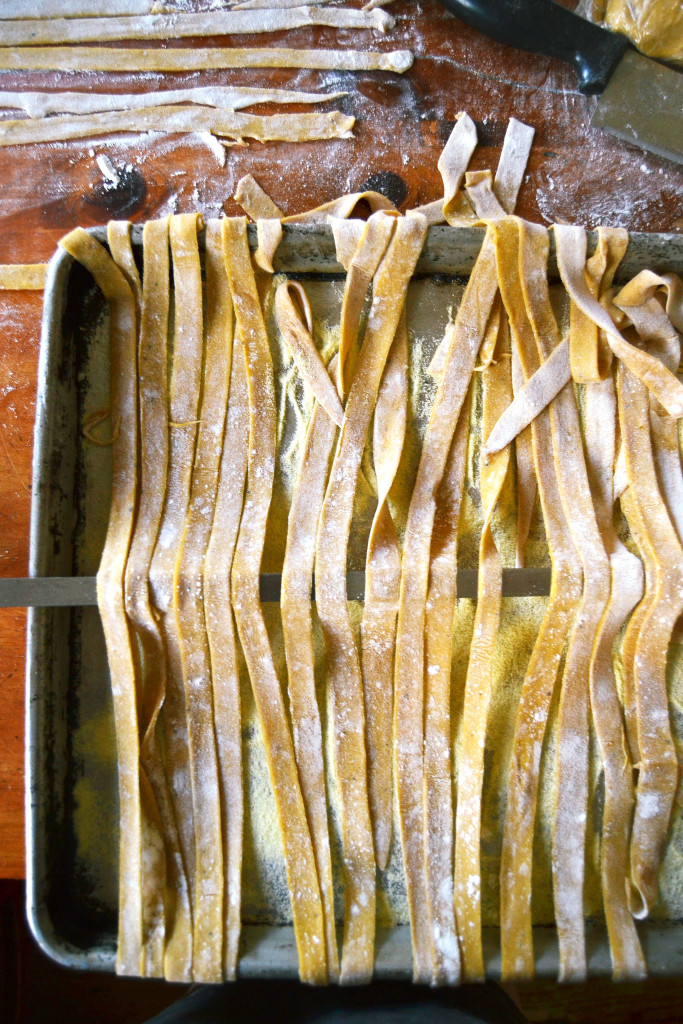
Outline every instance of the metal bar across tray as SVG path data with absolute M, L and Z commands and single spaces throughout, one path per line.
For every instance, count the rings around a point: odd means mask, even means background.
M 72 607 L 97 605 L 96 577 L 36 577 L 0 579 L 0 607 Z M 550 589 L 550 568 L 534 569 L 503 569 L 503 595 L 507 597 L 518 596 L 546 596 Z M 281 589 L 281 574 L 262 574 L 260 578 L 260 597 L 262 602 L 279 602 Z M 476 598 L 477 592 L 478 570 L 459 570 L 457 578 L 457 596 L 461 598 Z M 365 572 L 348 572 L 347 577 L 347 598 L 352 601 L 363 600 L 365 595 Z M 313 582 L 312 599 L 315 600 L 315 584 Z

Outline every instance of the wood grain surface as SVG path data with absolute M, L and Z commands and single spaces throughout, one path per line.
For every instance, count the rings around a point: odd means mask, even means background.
M 388 8 L 399 22 L 386 37 L 363 31 L 310 29 L 256 36 L 183 41 L 183 45 L 323 47 L 414 51 L 416 64 L 406 74 L 236 70 L 185 74 L 84 74 L 57 72 L 0 72 L 0 88 L 15 90 L 80 90 L 128 92 L 217 84 L 348 90 L 347 98 L 307 110 L 339 108 L 357 117 L 354 139 L 302 144 L 255 144 L 229 148 L 224 168 L 196 137 L 149 134 L 0 149 L 0 263 L 47 261 L 60 237 L 76 225 L 105 224 L 111 217 L 143 221 L 173 212 L 202 211 L 207 218 L 240 212 L 231 197 L 239 177 L 251 172 L 287 214 L 297 212 L 351 191 L 372 187 L 387 194 L 403 209 L 438 198 L 442 190 L 436 162 L 458 112 L 466 109 L 477 123 L 480 142 L 471 167 L 495 167 L 509 116 L 513 115 L 534 126 L 537 135 L 517 210 L 534 221 L 621 225 L 636 231 L 683 231 L 683 171 L 678 166 L 635 149 L 589 127 L 596 100 L 579 95 L 573 71 L 554 60 L 523 54 L 485 39 L 448 14 L 433 0 L 400 0 Z M 41 309 L 40 294 L 0 292 L 0 575 L 24 575 L 27 571 L 32 441 Z M 0 613 L 0 877 L 23 877 L 23 744 L 25 613 L 13 610 Z M 121 176 L 118 187 L 104 177 L 95 159 L 105 152 Z M 255 113 L 273 113 L 273 107 L 259 106 Z

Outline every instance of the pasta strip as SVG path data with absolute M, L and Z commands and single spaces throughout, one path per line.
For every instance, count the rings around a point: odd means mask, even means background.
M 516 567 L 523 567 L 525 563 L 525 553 L 537 492 L 537 484 L 534 466 L 531 432 L 530 427 L 526 427 L 515 437 L 515 452 L 517 483 L 517 526 L 516 549 Z M 524 386 L 524 377 L 517 349 L 514 345 L 512 353 L 512 377 L 514 398 L 518 397 Z M 543 372 L 541 367 L 538 372 Z
M 141 14 L 149 14 L 152 6 L 151 0 L 80 0 L 36 0 L 28 10 L 24 0 L 5 0 L 2 7 L 2 19 L 44 18 L 49 19 L 57 17 L 63 18 L 90 16 L 98 16 L 106 13 L 126 15 Z
M 636 918 L 646 917 L 657 895 L 658 878 L 678 776 L 678 765 L 670 727 L 666 682 L 666 662 L 668 646 L 674 626 L 683 609 L 683 551 L 659 492 L 649 429 L 649 403 L 646 388 L 623 364 L 618 373 L 619 420 L 624 446 L 629 485 L 627 501 L 622 503 L 637 544 L 650 567 L 651 593 L 647 611 L 643 616 L 635 649 L 634 678 L 640 758 L 636 794 L 636 806 L 631 839 L 631 871 L 629 897 L 631 911 Z
M 425 842 L 423 822 L 424 776 L 423 746 L 424 742 L 424 636 L 430 553 L 437 493 L 444 475 L 455 429 L 469 386 L 477 355 L 496 294 L 495 249 L 488 231 L 463 296 L 455 322 L 446 331 L 444 367 L 431 412 L 409 509 L 402 549 L 411 555 L 403 559 L 396 645 L 394 728 L 395 742 L 395 773 L 413 952 L 413 974 L 416 981 L 431 981 L 434 970 L 431 952 L 431 930 L 428 916 L 424 859 Z
M 141 872 L 143 927 L 143 945 L 140 972 L 145 976 L 164 977 L 166 854 L 164 847 L 163 826 L 155 796 L 152 776 L 147 771 L 142 749 L 150 720 L 156 721 L 158 693 L 158 674 L 152 670 L 152 684 L 149 688 L 143 674 L 142 652 L 149 654 L 149 649 L 135 622 L 130 620 L 137 639 L 131 645 L 135 671 L 135 687 L 137 695 L 139 740 L 141 748 L 140 782 L 142 813 L 142 849 Z M 115 262 L 124 275 L 135 297 L 136 323 L 140 324 L 142 296 L 141 283 L 133 255 L 130 236 L 130 223 L 125 221 L 110 221 L 107 228 L 109 250 Z M 124 602 L 128 615 L 128 567 L 138 531 L 138 521 L 143 510 L 142 483 L 140 483 L 140 506 L 137 513 L 124 578 Z M 139 393 L 138 400 L 140 419 L 144 396 Z M 142 464 L 144 460 L 139 458 L 138 477 L 142 476 Z
M 0 120 L 0 146 L 67 140 L 120 132 L 158 131 L 166 134 L 207 131 L 239 141 L 247 137 L 263 142 L 276 140 L 294 142 L 350 137 L 355 119 L 339 112 L 305 114 L 250 115 L 229 110 L 200 107 L 171 105 L 133 110 L 122 110 L 84 115 L 65 114 L 43 119 Z
M 223 855 L 225 871 L 223 925 L 223 968 L 226 981 L 235 979 L 241 924 L 241 884 L 244 808 L 242 768 L 241 711 L 239 673 L 230 586 L 231 567 L 241 519 L 248 460 L 249 400 L 244 356 L 238 332 L 234 332 L 228 407 L 213 521 L 204 563 L 204 609 L 209 648 L 220 787 Z
M 235 190 L 234 199 L 252 220 L 258 220 L 263 218 L 280 220 L 285 216 L 281 210 L 261 187 L 251 174 L 247 174 L 240 179 Z
M 210 983 L 223 981 L 222 945 L 223 923 L 223 857 L 220 800 L 210 665 L 210 653 L 204 618 L 203 593 L 203 562 L 210 535 L 219 474 L 220 446 L 216 441 L 223 436 L 227 405 L 232 349 L 232 307 L 223 258 L 220 221 L 207 222 L 205 237 L 206 311 L 204 327 L 205 350 L 200 420 L 187 515 L 175 565 L 174 580 L 174 611 L 182 661 L 188 729 L 193 811 L 195 828 L 196 874 L 195 880 L 193 977 L 195 981 Z
M 565 340 L 557 345 L 548 358 L 515 396 L 513 402 L 505 409 L 486 440 L 483 450 L 486 455 L 493 454 L 501 450 L 526 429 L 541 411 L 549 405 L 571 378 L 571 372 L 569 358 L 569 342 Z
M 14 21 L 0 22 L 0 45 L 7 47 L 82 43 L 95 41 L 108 42 L 128 39 L 145 40 L 273 32 L 317 25 L 341 28 L 374 29 L 383 33 L 395 26 L 395 19 L 382 10 L 367 13 L 351 9 L 321 9 L 302 7 L 288 10 L 270 9 L 266 15 L 247 11 L 219 11 L 174 14 L 172 20 L 165 15 L 123 16 L 69 19 L 54 18 L 42 20 Z
M 573 301 L 570 306 L 570 320 L 571 368 L 573 380 L 582 383 L 597 382 L 606 378 L 611 373 L 612 353 L 598 325 Z M 622 229 L 610 229 L 598 227 L 598 243 L 594 253 L 585 265 L 585 278 L 588 291 L 594 300 L 601 298 L 610 288 L 617 268 L 628 246 L 628 233 Z
M 17 264 L 15 265 L 0 265 L 0 290 L 44 290 L 47 270 L 47 264 L 31 264 L 25 265 Z
M 297 68 L 315 70 L 343 70 L 354 71 L 381 70 L 402 73 L 412 67 L 413 57 L 410 51 L 392 51 L 381 53 L 371 51 L 314 49 L 212 47 L 208 48 L 150 48 L 146 49 L 66 46 L 13 48 L 0 45 L 0 70 L 48 70 L 136 72 L 150 71 L 171 72 L 189 72 L 201 70 L 239 68 Z
M 49 93 L 0 91 L 0 109 L 23 109 L 32 117 L 42 117 L 53 114 L 82 114 L 121 110 L 135 110 L 153 106 L 165 106 L 186 103 L 210 106 L 224 109 L 237 110 L 260 103 L 299 103 L 312 104 L 340 98 L 348 93 L 301 92 L 295 90 L 209 86 L 195 88 L 128 94 L 69 92 Z
M 367 434 L 386 359 L 397 328 L 407 288 L 426 237 L 427 223 L 421 215 L 397 219 L 394 236 L 375 278 L 373 306 L 346 406 L 345 418 L 329 480 L 319 528 L 316 559 L 316 591 L 319 614 L 327 647 L 334 718 L 336 764 L 340 785 L 346 883 L 346 907 L 341 982 L 360 982 L 371 977 L 374 957 L 375 873 L 372 833 L 368 803 L 362 683 L 358 653 L 348 613 L 346 594 L 346 554 L 356 485 Z
M 199 214 L 171 216 L 169 224 L 174 286 L 174 331 L 173 360 L 169 394 L 170 435 L 168 473 L 163 513 L 149 570 L 150 591 L 166 653 L 166 687 L 162 712 L 167 771 L 171 790 L 182 856 L 194 912 L 196 866 L 194 818 L 191 795 L 191 771 L 188 749 L 188 728 L 181 653 L 174 609 L 174 577 L 176 560 L 190 501 L 191 480 L 196 440 L 203 353 L 201 270 L 196 232 L 203 223 Z
M 283 223 L 314 223 L 325 224 L 333 218 L 344 219 L 350 218 L 359 203 L 368 203 L 372 212 L 395 210 L 394 204 L 381 193 L 374 191 L 365 191 L 361 193 L 352 193 L 299 214 L 291 215 L 283 219 Z
M 349 356 L 357 342 L 362 311 L 369 286 L 386 252 L 394 231 L 394 224 L 385 211 L 376 211 L 370 217 L 363 227 L 358 241 L 348 264 L 341 310 L 339 357 L 337 368 L 337 385 L 342 401 L 348 389 L 348 378 L 353 375 L 346 370 Z
M 365 706 L 368 765 L 368 791 L 376 861 L 381 871 L 386 869 L 390 852 L 392 825 L 392 767 L 391 746 L 387 741 L 392 729 L 395 638 L 400 582 L 400 552 L 398 539 L 388 502 L 388 495 L 396 474 L 405 438 L 408 391 L 408 335 L 404 308 L 385 366 L 375 408 L 373 431 L 373 458 L 377 484 L 377 505 L 368 541 L 365 576 L 365 598 L 361 628 L 361 660 Z
M 550 596 L 524 679 L 517 716 L 508 787 L 501 862 L 501 922 L 502 972 L 505 979 L 525 979 L 533 977 L 535 969 L 532 932 L 531 899 L 534 824 L 537 804 L 542 745 L 562 654 L 581 595 L 582 574 L 563 508 L 555 464 L 549 409 L 544 409 L 530 425 L 532 452 L 552 568 Z M 527 380 L 537 371 L 540 362 L 535 335 L 526 307 L 519 262 L 519 230 L 517 221 L 511 219 L 495 223 L 495 236 L 498 253 L 498 282 L 511 327 L 513 343 L 518 352 L 522 376 Z
M 469 160 L 476 145 L 476 128 L 468 115 L 460 115 L 439 161 L 439 166 L 444 184 L 444 199 L 419 208 L 428 218 L 430 224 L 438 224 L 444 221 L 461 226 L 472 226 L 478 219 L 513 212 L 531 148 L 534 130 L 513 118 L 509 121 L 493 185 L 490 187 L 490 171 L 478 172 L 468 176 L 466 198 L 460 190 Z M 445 338 L 434 352 L 428 372 L 437 379 L 442 371 L 445 358 Z M 476 208 L 479 201 L 496 207 L 495 213 Z
M 139 725 L 141 767 L 151 783 L 159 813 L 166 854 L 165 875 L 161 882 L 166 884 L 165 945 L 162 949 L 165 976 L 170 980 L 187 980 L 191 979 L 192 929 L 189 893 L 169 787 L 159 748 L 156 727 L 166 688 L 166 666 L 163 642 L 150 602 L 148 574 L 162 514 L 168 466 L 168 385 L 167 374 L 169 307 L 168 218 L 145 223 L 143 231 L 144 282 L 142 292 L 140 333 L 138 351 L 138 385 L 140 428 L 148 458 L 140 458 L 140 495 L 134 530 L 125 571 L 125 596 L 126 612 L 139 642 L 142 656 L 143 683 Z M 130 258 L 127 254 L 120 254 L 127 265 Z M 110 245 L 116 232 L 109 231 Z
M 454 891 L 455 913 L 462 954 L 463 975 L 468 980 L 484 980 L 484 969 L 481 930 L 481 873 L 480 850 L 482 798 L 486 728 L 492 689 L 493 660 L 499 626 L 502 597 L 502 561 L 492 533 L 492 518 L 506 478 L 510 462 L 510 453 L 507 447 L 487 461 L 482 453 L 480 466 L 481 496 L 484 521 L 479 551 L 478 593 L 472 641 L 465 688 L 458 770 L 455 853 Z M 495 350 L 498 358 L 491 361 L 483 372 L 483 430 L 487 431 L 512 400 L 511 361 L 504 356 L 509 349 L 508 325 L 500 326 L 500 307 L 495 304 L 484 342 L 494 351 L 491 335 L 496 334 L 499 340 Z
M 603 630 L 610 593 L 610 564 L 599 532 L 589 485 L 573 388 L 568 384 L 549 407 L 556 466 L 562 500 L 572 538 L 582 566 L 584 586 L 574 626 L 569 637 L 559 705 L 556 765 L 556 801 L 553 835 L 553 891 L 560 949 L 560 980 L 582 980 L 586 973 L 583 901 L 586 823 L 588 808 L 590 694 L 602 696 L 594 681 L 594 656 Z M 547 280 L 549 236 L 544 226 L 520 223 L 523 292 L 541 360 L 546 359 L 560 339 L 550 301 Z M 604 722 L 603 708 L 599 706 L 598 725 Z
M 315 398 L 336 425 L 341 427 L 344 417 L 344 413 L 335 388 L 322 361 L 311 335 L 313 325 L 309 301 L 302 285 L 294 281 L 288 280 L 279 285 L 275 294 L 275 312 L 278 326 L 302 376 L 310 388 Z M 307 324 L 302 323 L 301 313 L 295 306 L 291 296 L 292 291 L 298 296 L 300 308 L 304 315 Z
M 555 235 L 558 267 L 564 285 L 575 304 L 603 330 L 613 354 L 627 366 L 631 372 L 645 383 L 669 414 L 677 418 L 683 417 L 683 385 L 657 358 L 627 342 L 620 334 L 610 316 L 589 292 L 584 275 L 586 251 L 586 233 L 584 228 L 565 225 L 553 225 Z
M 424 795 L 425 865 L 427 902 L 431 923 L 432 982 L 436 984 L 456 984 L 460 979 L 461 966 L 456 927 L 453 894 L 453 847 L 454 843 L 453 780 L 451 741 L 451 675 L 453 620 L 456 606 L 457 556 L 458 526 L 466 468 L 470 421 L 470 400 L 468 396 L 463 405 L 437 496 L 430 556 L 429 582 L 425 623 L 425 686 Z
M 121 429 L 112 446 L 112 493 L 107 534 L 97 577 L 98 603 L 106 640 L 112 691 L 117 742 L 120 815 L 119 884 L 119 910 L 117 972 L 124 975 L 139 975 L 142 967 L 143 917 L 142 894 L 142 845 L 143 835 L 135 663 L 124 603 L 124 572 L 132 535 L 137 494 L 137 460 L 136 317 L 134 297 L 124 277 L 104 248 L 80 227 L 61 240 L 59 244 L 91 273 L 110 307 L 110 405 L 113 417 L 120 419 Z
M 317 525 L 323 503 L 331 457 L 337 434 L 335 423 L 320 404 L 316 402 L 304 440 L 302 459 L 294 489 L 288 522 L 286 550 L 282 574 L 281 609 L 288 676 L 288 686 L 296 757 L 301 787 L 313 843 L 323 906 L 327 960 L 330 981 L 338 981 L 339 971 L 334 906 L 334 895 L 328 824 L 321 720 L 315 690 L 313 631 L 311 594 Z
M 263 735 L 284 850 L 301 981 L 325 984 L 328 977 L 323 911 L 314 853 L 297 773 L 295 757 L 284 704 L 260 604 L 259 579 L 266 524 L 272 494 L 276 436 L 274 380 L 269 347 L 249 252 L 246 218 L 223 219 L 223 242 L 227 272 L 247 369 L 250 404 L 249 452 L 247 489 L 231 575 L 232 600 L 238 631 L 248 668 Z
M 627 617 L 640 600 L 643 592 L 643 568 L 640 560 L 627 549 L 618 538 L 613 521 L 613 473 L 616 451 L 616 394 L 612 376 L 603 381 L 586 385 L 584 430 L 587 463 L 598 525 L 610 561 L 611 579 L 610 598 L 595 653 L 591 684 L 591 705 L 605 778 L 605 789 L 600 856 L 603 895 L 615 980 L 642 977 L 646 974 L 646 964 L 627 901 L 624 880 L 627 876 L 630 833 L 634 802 L 632 769 L 615 680 L 612 651 L 619 631 Z
M 278 247 L 282 239 L 283 231 L 280 219 L 269 218 L 257 220 L 257 248 L 254 254 L 254 263 L 262 270 L 269 274 L 274 274 L 273 260 Z

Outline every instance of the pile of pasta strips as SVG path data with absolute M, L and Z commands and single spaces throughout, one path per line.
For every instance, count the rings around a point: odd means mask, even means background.
M 435 984 L 483 978 L 480 842 L 485 739 L 502 594 L 502 559 L 491 524 L 506 478 L 516 464 L 518 555 L 521 564 L 536 491 L 540 499 L 552 570 L 550 595 L 520 691 L 502 840 L 500 921 L 504 977 L 534 975 L 531 905 L 532 855 L 541 755 L 553 695 L 559 687 L 552 868 L 562 979 L 586 974 L 583 899 L 591 721 L 606 784 L 599 869 L 615 977 L 641 977 L 647 970 L 634 920 L 646 917 L 654 902 L 678 776 L 665 679 L 667 648 L 683 606 L 683 493 L 677 419 L 683 416 L 683 387 L 677 379 L 683 311 L 680 280 L 644 271 L 619 290 L 612 283 L 629 241 L 624 230 L 601 229 L 591 258 L 582 227 L 554 226 L 557 265 L 572 307 L 568 337 L 561 339 L 548 288 L 549 230 L 511 215 L 531 143 L 531 129 L 512 121 L 496 175 L 465 172 L 477 139 L 471 118 L 461 115 L 440 160 L 445 198 L 402 217 L 377 193 L 346 197 L 291 220 L 331 223 L 345 276 L 338 353 L 327 367 L 315 347 L 305 288 L 288 280 L 277 287 L 274 303 L 279 328 L 314 399 L 289 515 L 281 608 L 288 676 L 286 694 L 279 681 L 260 602 L 259 574 L 277 454 L 274 373 L 262 304 L 282 228 L 277 209 L 252 179 L 242 184 L 242 203 L 257 220 L 259 248 L 251 258 L 245 217 L 206 223 L 203 298 L 197 215 L 180 215 L 145 224 L 142 285 L 132 255 L 128 223 L 109 224 L 109 251 L 79 228 L 60 243 L 91 272 L 110 305 L 114 492 L 97 588 L 111 671 L 119 765 L 121 824 L 118 971 L 212 982 L 235 977 L 238 960 L 243 803 L 237 647 L 241 643 L 261 726 L 282 841 L 302 980 L 366 982 L 373 972 L 377 869 L 387 867 L 395 796 L 411 925 L 414 979 Z M 457 312 L 429 368 L 437 382 L 401 543 L 388 499 L 403 445 L 408 391 L 408 344 L 404 300 L 431 222 L 483 223 L 486 235 Z M 480 374 L 483 406 L 480 480 L 483 514 L 475 620 L 456 757 L 450 717 L 451 628 L 456 600 L 457 543 L 474 379 Z M 341 950 L 337 948 L 321 722 L 314 681 L 312 572 L 325 646 L 343 846 L 345 913 Z M 361 460 L 370 443 L 378 492 L 366 563 L 366 593 L 360 637 L 352 627 L 346 595 L 347 548 Z M 613 526 L 617 500 L 628 522 L 632 543 L 625 547 Z M 614 681 L 615 640 L 626 622 L 620 649 L 624 682 Z M 350 217 L 361 198 L 374 208 L 367 222 Z M 175 304 L 172 373 L 168 369 L 170 303 Z M 361 313 L 369 288 L 373 295 L 363 333 Z

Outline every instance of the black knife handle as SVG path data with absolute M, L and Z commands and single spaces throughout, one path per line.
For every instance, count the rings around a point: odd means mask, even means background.
M 603 92 L 613 71 L 629 44 L 627 38 L 608 31 L 582 18 L 551 0 L 440 0 L 443 6 L 469 25 L 496 40 L 523 50 L 558 58 L 572 64 L 577 71 L 580 91 L 587 95 Z

